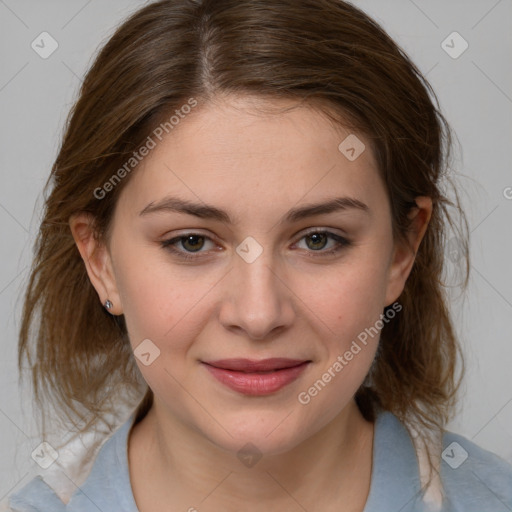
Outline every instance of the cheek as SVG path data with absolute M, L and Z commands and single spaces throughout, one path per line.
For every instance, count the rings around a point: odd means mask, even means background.
M 303 389 L 306 393 L 305 400 L 321 393 L 318 403 L 324 403 L 326 410 L 336 410 L 351 398 L 362 383 L 374 359 L 383 325 L 381 319 L 384 307 L 387 277 L 386 255 L 378 250 L 375 244 L 372 248 L 368 247 L 358 252 L 358 257 L 348 259 L 335 270 L 311 276 L 307 279 L 301 293 L 307 298 L 304 302 L 309 302 L 309 310 L 313 311 L 316 325 L 320 326 L 319 336 L 323 345 L 321 361 L 312 380 L 307 384 L 313 388 Z M 330 389 L 323 393 L 324 387 Z
M 351 257 L 331 268 L 325 267 L 312 271 L 297 273 L 294 290 L 308 309 L 316 316 L 316 324 L 320 321 L 329 335 L 340 343 L 350 343 L 350 339 L 357 335 L 367 327 L 374 324 L 383 311 L 385 300 L 387 284 L 387 269 L 385 263 L 385 255 L 379 255 L 377 249 L 368 247 Z
M 317 295 L 315 309 L 324 327 L 320 336 L 322 344 L 320 361 L 310 378 L 299 391 L 298 400 L 305 408 L 305 412 L 316 416 L 315 423 L 324 424 L 332 420 L 340 410 L 344 408 L 353 397 L 363 382 L 374 360 L 382 327 L 380 320 L 383 309 L 382 289 L 384 281 L 381 271 L 377 267 L 373 273 L 365 266 L 366 272 L 342 272 L 338 279 L 332 281 L 324 296 Z
M 116 281 L 131 342 L 134 347 L 144 339 L 149 338 L 159 345 L 172 341 L 175 351 L 185 346 L 185 340 L 193 338 L 194 334 L 200 331 L 202 318 L 207 317 L 205 310 L 209 303 L 204 299 L 207 291 L 215 285 L 215 279 L 210 275 L 199 276 L 189 267 L 173 265 L 152 248 L 133 248 L 116 260 Z

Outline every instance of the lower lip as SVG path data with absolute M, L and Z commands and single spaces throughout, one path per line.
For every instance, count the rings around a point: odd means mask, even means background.
M 266 395 L 278 391 L 298 378 L 310 362 L 305 362 L 297 366 L 266 373 L 245 373 L 240 371 L 236 371 L 217 368 L 207 364 L 204 365 L 216 379 L 228 387 L 243 394 L 257 396 Z

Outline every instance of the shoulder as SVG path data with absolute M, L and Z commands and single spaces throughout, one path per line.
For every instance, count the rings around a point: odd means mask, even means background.
M 441 476 L 448 506 L 447 510 L 459 511 L 480 511 L 495 512 L 512 510 L 512 465 L 497 455 L 484 449 L 461 435 L 446 431 L 443 437 L 443 447 L 441 465 Z
M 428 503 L 423 501 L 423 492 L 419 472 L 419 457 L 409 432 L 403 423 L 392 413 L 383 411 L 376 417 L 375 428 L 372 479 L 370 492 L 365 512 L 379 512 L 383 510 L 382 503 L 386 504 L 385 510 L 400 510 L 404 512 L 414 512 L 432 510 L 439 512 L 512 512 L 512 466 L 500 457 L 460 435 L 450 432 L 445 432 L 438 452 L 441 456 L 439 472 L 444 498 L 441 507 L 429 508 Z
M 127 455 L 127 443 L 128 435 L 135 416 L 131 415 L 129 419 L 114 432 L 105 442 L 98 453 L 88 477 L 82 485 L 76 487 L 67 504 L 62 501 L 54 489 L 45 481 L 43 476 L 39 475 L 32 479 L 21 489 L 8 498 L 8 510 L 14 512 L 84 512 L 92 510 L 114 510 L 118 507 L 127 512 L 136 511 L 129 481 L 129 475 Z
M 35 477 L 18 492 L 9 497 L 7 510 L 14 512 L 32 512 L 53 511 L 58 512 L 66 510 L 65 505 L 56 494 L 52 488 L 46 483 L 40 475 Z

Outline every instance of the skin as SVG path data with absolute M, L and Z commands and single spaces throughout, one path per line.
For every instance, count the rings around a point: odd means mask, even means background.
M 363 419 L 353 398 L 373 362 L 379 336 L 375 336 L 306 406 L 298 402 L 298 393 L 308 390 L 366 328 L 374 325 L 385 307 L 394 303 L 401 294 L 432 212 L 430 198 L 417 197 L 418 208 L 412 210 L 409 246 L 393 242 L 389 201 L 368 142 L 359 134 L 367 149 L 354 161 L 349 161 L 337 147 L 351 132 L 333 124 L 313 107 L 301 106 L 285 112 L 263 111 L 259 107 L 296 107 L 296 102 L 230 96 L 201 105 L 152 150 L 132 176 L 118 199 L 107 245 L 94 240 L 90 216 L 78 213 L 70 221 L 71 230 L 102 304 L 108 297 L 114 304 L 111 314 L 124 315 L 133 349 L 148 338 L 160 349 L 160 355 L 148 367 L 135 360 L 155 396 L 153 408 L 131 431 L 128 448 L 131 483 L 140 511 L 170 510 L 233 511 L 322 510 L 362 511 L 369 492 L 372 462 L 373 424 Z M 298 379 L 279 391 L 263 397 L 245 396 L 224 386 L 211 376 L 200 362 L 229 357 L 253 358 L 286 357 L 312 361 Z M 168 195 L 218 207 L 238 222 L 232 224 L 164 210 L 145 215 L 138 215 L 150 203 L 155 204 Z M 355 198 L 368 206 L 368 213 L 353 207 L 280 225 L 279 220 L 292 208 L 343 196 Z M 173 246 L 184 254 L 198 247 L 201 257 L 189 262 L 161 247 L 161 242 L 192 232 L 210 238 L 184 246 L 180 241 Z M 351 241 L 334 255 L 321 255 L 338 244 L 333 238 L 315 240 L 305 234 L 306 229 L 327 230 Z M 249 264 L 235 250 L 250 235 L 263 247 L 263 253 Z M 249 441 L 264 455 L 253 468 L 244 466 L 236 454 Z

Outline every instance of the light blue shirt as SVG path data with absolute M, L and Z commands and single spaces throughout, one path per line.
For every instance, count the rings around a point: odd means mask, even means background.
M 9 503 L 13 511 L 24 512 L 138 512 L 130 483 L 127 448 L 128 436 L 135 418 L 135 412 L 103 445 L 84 484 L 74 492 L 68 504 L 64 504 L 40 476 L 36 477 L 11 497 Z M 443 438 L 443 458 L 441 468 L 441 476 L 446 496 L 441 512 L 512 512 L 512 466 L 496 455 L 483 449 L 460 435 L 447 432 Z M 421 497 L 418 461 L 412 441 L 406 429 L 394 415 L 388 412 L 381 412 L 376 418 L 374 436 L 373 461 L 370 490 L 364 512 L 416 512 L 425 510 Z M 170 510 L 167 504 L 161 510 Z

